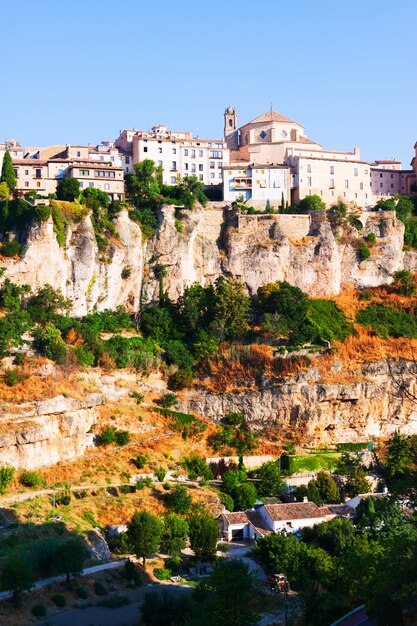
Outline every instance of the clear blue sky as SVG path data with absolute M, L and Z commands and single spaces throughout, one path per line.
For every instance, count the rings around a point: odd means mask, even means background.
M 396 157 L 408 168 L 417 136 L 417 1 L 409 0 L 393 2 L 386 0 L 255 0 L 180 0 L 174 1 L 114 0 L 70 0 L 64 3 L 51 0 L 12 0 L 1 7 L 1 60 L 0 139 L 18 138 L 24 146 L 58 143 L 94 143 L 117 136 L 121 128 L 149 128 L 159 122 L 177 130 L 189 130 L 205 138 L 218 137 L 223 133 L 223 111 L 230 103 L 238 108 L 239 126 L 266 111 L 270 106 L 306 127 L 307 135 L 329 149 L 351 150 L 358 145 L 365 160 Z

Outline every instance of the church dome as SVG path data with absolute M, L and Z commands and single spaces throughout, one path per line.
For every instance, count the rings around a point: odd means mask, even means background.
M 230 106 L 226 109 L 225 114 L 227 115 L 231 115 L 235 114 L 235 108 L 231 106 Z

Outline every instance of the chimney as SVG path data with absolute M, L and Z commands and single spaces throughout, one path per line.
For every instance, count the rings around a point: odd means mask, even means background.
M 303 498 L 303 503 L 304 503 L 308 502 L 308 498 L 309 497 L 305 496 Z

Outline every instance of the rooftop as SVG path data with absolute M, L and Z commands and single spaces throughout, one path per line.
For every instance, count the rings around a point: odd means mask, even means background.
M 274 521 L 281 521 L 324 517 L 333 513 L 326 507 L 318 507 L 314 502 L 300 502 L 298 503 L 279 504 L 269 505 L 265 505 L 265 509 L 270 517 Z
M 254 124 L 271 122 L 288 123 L 295 124 L 303 129 L 302 125 L 299 124 L 277 112 L 271 109 L 270 110 L 244 125 L 241 128 L 248 126 L 250 124 Z

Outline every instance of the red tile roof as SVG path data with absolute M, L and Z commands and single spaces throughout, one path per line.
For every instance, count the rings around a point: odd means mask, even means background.
M 241 127 L 242 128 L 250 124 L 253 124 L 269 122 L 277 122 L 297 124 L 299 126 L 303 127 L 299 124 L 273 110 L 270 110 L 256 118 L 250 122 Z
M 325 517 L 325 515 L 331 515 L 331 513 L 328 509 L 328 513 L 323 513 L 319 507 L 313 502 L 300 502 L 298 503 L 279 504 L 271 505 L 265 505 L 265 509 L 273 521 L 281 521 L 314 518 Z M 326 507 L 322 508 L 326 510 Z

